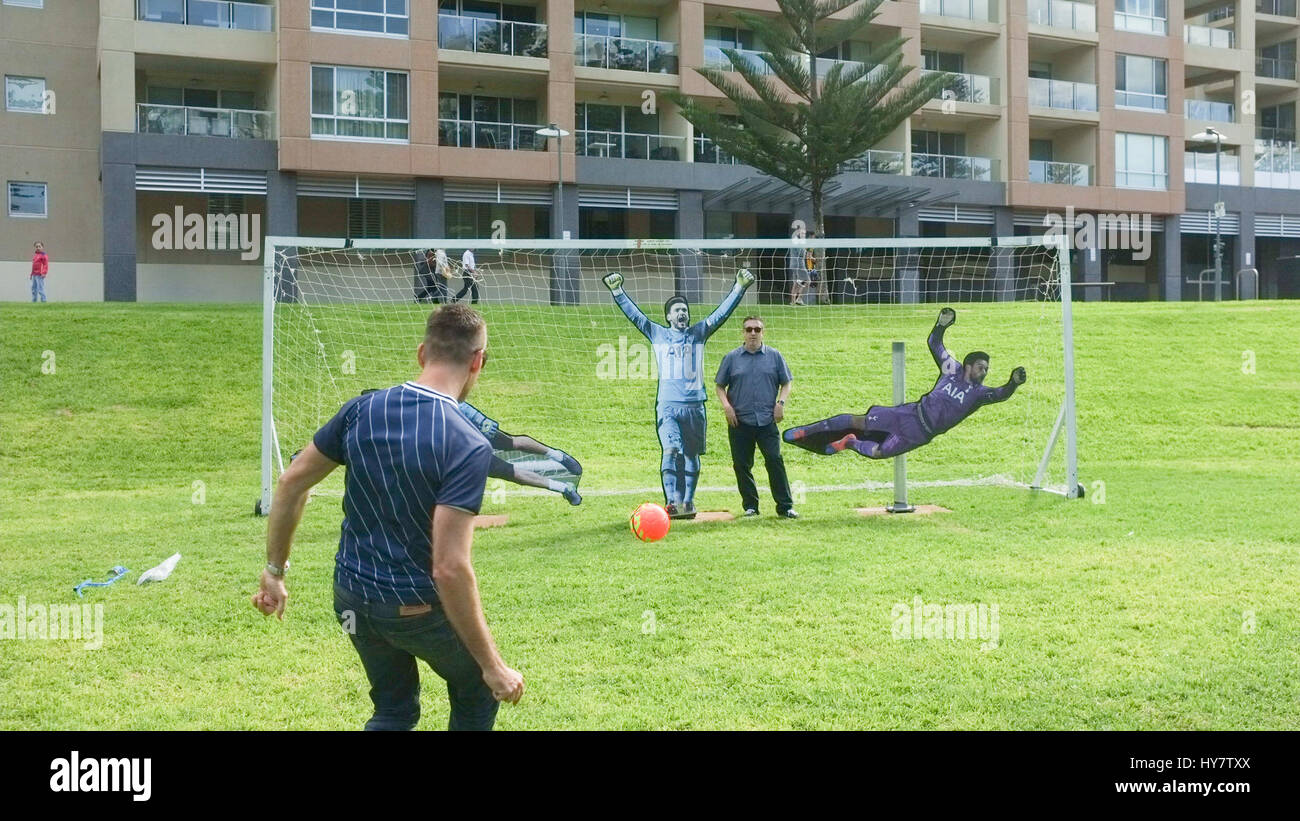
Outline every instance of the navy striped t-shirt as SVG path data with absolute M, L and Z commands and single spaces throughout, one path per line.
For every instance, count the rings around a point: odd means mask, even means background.
M 432 518 L 434 505 L 446 505 L 475 514 L 479 513 L 493 450 L 485 438 L 460 412 L 454 398 L 412 381 L 388 389 L 370 392 L 349 401 L 314 435 L 313 444 L 327 457 L 346 466 L 343 522 L 335 570 L 335 582 L 368 601 L 402 604 L 432 603 L 437 597 L 432 576 Z

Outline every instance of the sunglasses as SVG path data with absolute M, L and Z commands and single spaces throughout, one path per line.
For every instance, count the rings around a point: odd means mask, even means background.
M 744 328 L 744 332 L 757 333 L 761 333 L 764 329 L 760 327 L 748 327 Z

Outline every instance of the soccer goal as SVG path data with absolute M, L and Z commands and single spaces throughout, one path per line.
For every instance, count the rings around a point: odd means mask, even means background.
M 601 278 L 612 271 L 623 274 L 626 292 L 652 321 L 664 323 L 664 301 L 679 294 L 690 302 L 691 323 L 702 320 L 722 302 L 743 269 L 757 280 L 706 346 L 702 377 L 709 417 L 700 491 L 735 490 L 723 414 L 712 392 L 720 358 L 741 344 L 742 319 L 756 314 L 766 321 L 766 344 L 781 351 L 793 372 L 793 390 L 780 428 L 894 402 L 892 342 L 906 342 L 906 395 L 910 402 L 930 390 L 939 374 L 925 343 L 941 307 L 952 306 L 958 315 L 944 342 L 958 359 L 974 349 L 990 353 L 989 385 L 1001 385 L 1017 365 L 1027 368 L 1028 380 L 1009 401 L 988 406 L 908 457 L 908 483 L 914 488 L 980 484 L 1078 496 L 1069 256 L 1052 237 L 1027 237 L 938 239 L 523 240 L 266 238 L 264 281 L 261 513 L 269 510 L 273 483 L 291 457 L 346 400 L 368 389 L 386 387 L 416 377 L 415 351 L 431 309 L 464 289 L 464 251 L 474 255 L 479 308 L 488 322 L 490 361 L 469 401 L 508 431 L 532 436 L 572 454 L 584 464 L 583 493 L 658 496 L 659 450 L 655 427 L 656 358 L 647 341 L 616 306 Z M 796 494 L 851 488 L 886 491 L 892 487 L 890 464 L 847 453 L 825 458 L 786 449 L 786 465 Z M 489 483 L 492 500 L 531 491 Z M 440 249 L 451 265 L 430 264 Z

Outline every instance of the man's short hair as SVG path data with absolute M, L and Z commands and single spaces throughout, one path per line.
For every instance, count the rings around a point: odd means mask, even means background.
M 485 321 L 478 312 L 463 304 L 453 304 L 441 307 L 430 314 L 427 321 L 424 342 L 426 359 L 435 362 L 442 362 L 457 365 L 468 365 L 479 346 L 479 335 L 485 327 Z
M 674 304 L 679 303 L 686 304 L 689 310 L 688 300 L 683 295 L 674 295 L 667 300 L 664 305 L 664 313 L 666 317 Z
M 982 360 L 987 362 L 991 359 L 987 353 L 980 351 L 972 351 L 966 355 L 963 361 L 963 366 L 971 366 L 976 362 Z
M 757 321 L 763 324 L 764 328 L 766 324 L 764 319 L 758 315 L 751 315 L 745 317 L 742 321 L 742 328 L 744 324 L 752 321 Z

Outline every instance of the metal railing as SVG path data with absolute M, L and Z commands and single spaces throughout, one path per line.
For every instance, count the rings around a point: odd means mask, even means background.
M 438 48 L 443 49 L 518 56 L 539 57 L 548 57 L 548 30 L 545 24 L 484 19 L 447 14 L 438 14 Z
M 273 113 L 263 111 L 150 104 L 137 104 L 137 133 L 195 136 L 210 136 L 252 139 L 273 139 Z
M 674 135 L 648 134 L 591 130 L 577 130 L 575 152 L 580 156 L 611 158 L 661 160 L 676 161 L 685 159 L 686 137 Z
M 949 99 L 966 102 L 991 104 L 997 102 L 997 86 L 996 79 L 981 75 L 964 73 L 955 73 L 932 70 L 922 70 L 922 76 L 927 76 L 948 74 L 951 78 L 937 99 Z
M 1235 34 L 1232 29 L 1220 28 L 1191 24 L 1184 24 L 1184 42 L 1190 45 L 1207 46 L 1217 48 L 1235 48 Z
M 575 34 L 575 60 L 577 65 L 589 67 L 657 73 L 677 74 L 678 70 L 677 43 L 633 38 L 586 34 Z
M 1168 174 L 1164 172 L 1144 171 L 1126 171 L 1116 168 L 1116 187 L 1147 190 L 1168 190 Z
M 1029 182 L 1040 183 L 1086 186 L 1091 185 L 1091 166 L 1079 163 L 1029 160 Z
M 1300 145 L 1294 142 L 1279 142 L 1268 140 L 1257 140 L 1255 151 L 1255 187 L 1300 190 Z
M 1030 78 L 1028 102 L 1030 106 L 1093 112 L 1097 111 L 1097 88 L 1095 84 L 1040 78 Z
M 939 177 L 953 179 L 967 179 L 981 181 L 992 181 L 995 177 L 997 161 L 986 157 L 914 153 L 911 156 L 911 175 L 916 176 Z
M 1189 152 L 1184 153 L 1184 182 L 1207 184 L 1216 184 L 1215 152 Z M 1240 159 L 1237 155 L 1220 154 L 1220 163 L 1218 178 L 1224 185 L 1240 185 Z
M 936 15 L 969 19 L 979 21 L 994 21 L 991 12 L 996 10 L 996 4 L 985 0 L 920 0 L 920 14 Z
M 1297 62 L 1293 60 L 1287 60 L 1256 56 L 1256 76 L 1287 80 L 1297 80 Z
M 1295 142 L 1297 137 L 1297 133 L 1295 128 L 1270 127 L 1260 126 L 1256 128 L 1256 138 L 1258 141 L 1277 142 Z
M 137 20 L 253 31 L 272 31 L 273 7 L 269 5 L 225 0 L 137 0 Z
M 720 47 L 704 46 L 704 66 L 727 70 L 733 70 L 733 66 Z M 735 49 L 752 69 L 759 74 L 771 74 L 771 69 L 761 57 L 759 51 L 742 49 Z
M 1256 12 L 1260 13 L 1293 18 L 1297 17 L 1297 4 L 1296 0 L 1256 0 Z
M 1096 32 L 1096 7 L 1092 4 L 1077 2 L 1070 0 L 1028 0 L 1028 23 L 1087 32 Z
M 1114 14 L 1114 28 L 1132 32 L 1166 35 L 1168 31 L 1168 23 L 1167 18 L 1146 15 L 1127 13 L 1116 10 Z
M 1214 101 L 1185 99 L 1185 118 L 1213 122 L 1231 123 L 1235 121 L 1235 109 L 1234 104 Z
M 903 174 L 906 167 L 904 153 L 900 151 L 870 149 L 865 154 L 841 164 L 841 171 L 853 171 L 886 174 Z
M 439 119 L 439 145 L 455 147 L 487 149 L 544 151 L 546 147 L 546 139 L 536 135 L 536 131 L 546 126 L 535 124 L 508 123 L 453 119 Z
M 740 160 L 724 151 L 709 138 L 697 135 L 694 139 L 694 162 L 717 164 L 743 164 Z
M 1117 89 L 1115 93 L 1115 105 L 1119 108 L 1142 109 L 1147 110 L 1168 111 L 1168 95 L 1145 92 L 1129 91 Z

